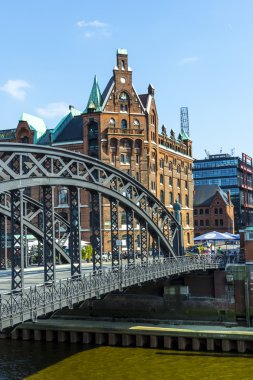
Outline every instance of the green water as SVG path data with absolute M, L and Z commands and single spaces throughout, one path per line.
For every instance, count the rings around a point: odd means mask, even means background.
M 126 348 L 114 347 L 95 347 L 75 354 L 26 378 L 30 380 L 84 379 L 95 380 L 101 379 L 106 380 L 120 379 L 129 380 L 144 380 L 154 379 L 161 380 L 166 379 L 181 380 L 190 379 L 194 380 L 198 379 L 205 380 L 214 379 L 216 380 L 221 379 L 228 380 L 232 379 L 243 380 L 253 380 L 253 355 L 248 355 L 216 354 L 174 351 L 155 349 Z

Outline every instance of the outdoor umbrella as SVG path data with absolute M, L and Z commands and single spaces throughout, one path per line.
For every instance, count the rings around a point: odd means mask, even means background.
M 209 232 L 199 236 L 195 238 L 194 237 L 194 241 L 210 240 L 213 241 L 230 240 L 234 240 L 236 239 L 232 237 L 227 234 L 214 231 L 213 232 Z

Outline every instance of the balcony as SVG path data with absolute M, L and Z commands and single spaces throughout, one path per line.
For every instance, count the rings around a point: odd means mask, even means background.
M 120 128 L 108 127 L 107 130 L 106 134 L 109 135 L 123 135 L 140 136 L 144 136 L 144 132 L 143 134 L 144 129 L 136 128 L 125 128 L 127 129 Z

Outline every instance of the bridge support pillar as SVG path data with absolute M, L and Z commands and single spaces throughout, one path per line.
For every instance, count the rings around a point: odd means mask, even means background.
M 164 348 L 169 349 L 171 349 L 172 345 L 172 341 L 171 337 L 167 336 L 164 336 Z
M 225 352 L 230 352 L 232 347 L 231 346 L 231 341 L 227 339 L 222 339 L 222 351 Z
M 12 331 L 11 335 L 11 339 L 13 340 L 17 340 L 19 337 L 19 331 L 17 328 L 13 331 Z
M 50 186 L 43 186 L 43 214 L 44 240 L 43 244 L 44 256 L 44 282 L 46 283 L 55 282 L 55 236 L 54 213 L 54 188 Z
M 90 344 L 92 341 L 92 334 L 90 333 L 84 332 L 82 338 L 82 342 L 85 344 Z
M 135 261 L 134 248 L 134 213 L 131 209 L 127 208 L 126 210 L 126 214 L 127 234 L 127 257 L 128 267 L 129 267 L 133 266 Z
M 48 342 L 52 342 L 54 338 L 54 332 L 51 330 L 46 330 L 46 341 Z
M 40 330 L 34 330 L 34 341 L 41 341 L 42 339 L 42 331 Z
M 109 333 L 108 336 L 108 345 L 110 346 L 114 346 L 118 344 L 119 342 L 119 335 L 113 333 Z
M 74 331 L 71 331 L 70 334 L 70 342 L 73 343 L 77 343 L 79 341 L 78 337 L 78 333 Z
M 158 337 L 156 336 L 150 336 L 150 348 L 157 348 L 158 346 Z
M 240 353 L 245 353 L 246 351 L 247 346 L 247 342 L 243 341 L 237 341 L 237 351 Z
M 181 350 L 185 350 L 186 348 L 187 343 L 187 339 L 183 337 L 178 337 L 178 349 Z
M 57 338 L 58 342 L 65 342 L 67 337 L 66 336 L 66 332 L 64 331 L 58 331 L 57 334 Z
M 120 259 L 119 256 L 119 246 L 117 245 L 117 241 L 119 238 L 118 216 L 118 201 L 114 200 L 115 199 L 110 199 L 110 205 L 111 225 L 111 241 L 112 261 L 112 269 L 117 271 L 119 268 Z
M 136 335 L 136 347 L 144 347 L 146 345 L 147 341 L 147 338 L 149 337 L 142 335 Z
M 208 351 L 214 351 L 214 347 L 215 347 L 214 343 L 214 339 L 208 338 L 206 341 L 207 352 Z
M 91 218 L 92 232 L 91 241 L 93 249 L 93 253 L 92 257 L 93 261 L 93 271 L 100 271 L 102 268 L 102 240 L 101 225 L 102 227 L 101 218 L 102 218 L 101 211 L 101 193 L 91 192 Z
M 31 330 L 27 329 L 23 329 L 22 332 L 22 338 L 25 342 L 26 341 L 31 339 Z
M 125 334 L 123 334 L 122 337 L 122 346 L 125 347 L 131 346 L 133 344 L 134 336 Z
M 96 333 L 95 336 L 95 344 L 100 345 L 101 345 L 105 344 L 106 340 L 105 334 L 101 333 Z
M 200 339 L 197 338 L 193 338 L 192 341 L 192 349 L 195 351 L 199 351 L 200 349 Z
M 70 197 L 70 229 L 69 246 L 69 250 L 71 261 L 71 276 L 81 276 L 81 258 L 80 235 L 80 214 L 79 203 L 80 205 L 79 189 L 75 187 L 71 186 L 69 189 Z

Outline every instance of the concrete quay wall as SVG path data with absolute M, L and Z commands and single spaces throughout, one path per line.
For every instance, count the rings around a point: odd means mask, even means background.
M 184 326 L 141 324 L 126 322 L 93 321 L 50 319 L 52 320 L 45 320 L 34 323 L 28 322 L 18 326 L 11 334 L 10 338 L 14 340 L 31 340 L 38 341 L 79 343 L 93 345 L 103 345 L 129 347 L 141 347 L 165 349 L 219 352 L 253 353 L 253 329 L 236 327 L 228 328 L 217 326 Z

